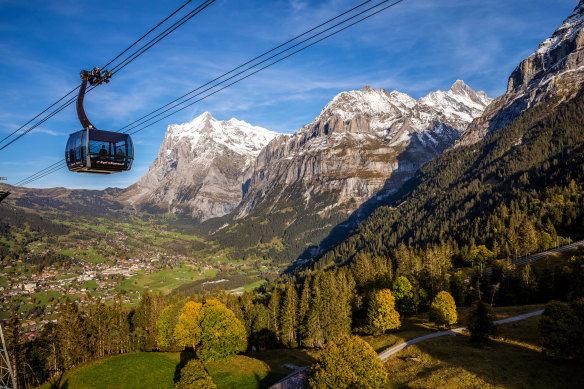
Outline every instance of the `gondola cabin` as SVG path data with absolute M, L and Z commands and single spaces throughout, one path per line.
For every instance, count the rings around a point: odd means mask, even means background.
M 130 170 L 133 161 L 134 151 L 133 144 L 130 136 L 127 134 L 105 131 L 89 128 L 74 133 L 70 135 L 66 147 L 66 162 L 69 170 L 74 172 L 85 173 L 108 174 L 126 171 Z

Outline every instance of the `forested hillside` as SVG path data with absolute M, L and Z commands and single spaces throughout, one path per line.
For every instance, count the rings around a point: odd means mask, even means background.
M 560 97 L 541 104 L 524 114 L 513 123 L 474 145 L 456 148 L 447 152 L 423 166 L 413 179 L 406 184 L 403 189 L 362 223 L 352 236 L 336 247 L 315 260 L 313 267 L 321 269 L 333 264 L 339 265 L 351 261 L 356 255 L 389 256 L 395 259 L 400 245 L 420 250 L 439 247 L 452 252 L 454 259 L 470 260 L 470 253 L 475 246 L 484 245 L 500 258 L 520 256 L 561 243 L 569 237 L 573 239 L 584 234 L 584 197 L 582 189 L 584 182 L 584 96 L 580 93 L 575 99 L 560 103 Z

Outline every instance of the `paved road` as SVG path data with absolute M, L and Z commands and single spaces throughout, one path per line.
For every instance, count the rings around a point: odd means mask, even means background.
M 384 351 L 378 355 L 378 358 L 384 361 L 388 359 L 391 356 L 410 346 L 428 339 L 430 339 L 447 335 L 454 335 L 459 334 L 468 329 L 465 327 L 460 327 L 455 329 L 437 332 L 410 340 L 392 347 Z M 543 310 L 539 310 L 533 312 L 497 321 L 495 321 L 495 324 L 503 324 L 523 320 L 535 316 L 541 315 L 543 312 Z
M 584 246 L 584 239 L 561 247 L 532 255 L 520 258 L 512 262 L 512 265 L 523 265 L 538 259 L 544 258 L 548 256 L 553 254 L 562 252 L 576 249 L 576 248 Z M 486 270 L 484 274 L 490 275 L 492 272 L 492 270 Z M 466 281 L 470 281 L 471 277 L 469 276 Z
M 442 336 L 460 334 L 461 332 L 466 330 L 466 327 L 460 327 L 455 329 L 433 333 L 428 335 L 413 339 L 392 347 L 379 354 L 378 358 L 384 361 L 393 355 L 407 347 L 425 340 Z M 270 389 L 301 389 L 305 387 L 305 383 L 310 367 L 302 367 L 297 370 L 270 387 Z M 497 321 L 495 321 L 495 324 L 503 324 L 522 320 L 542 314 L 544 310 L 540 310 Z
M 584 246 L 584 240 L 581 240 L 568 245 L 536 254 L 518 259 L 518 260 L 513 262 L 514 265 L 522 265 L 535 260 L 543 258 L 552 254 L 575 249 L 579 247 Z

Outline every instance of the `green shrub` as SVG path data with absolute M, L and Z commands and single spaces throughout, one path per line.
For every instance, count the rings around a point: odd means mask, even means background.
M 540 320 L 539 325 L 540 343 L 547 355 L 559 359 L 575 357 L 584 354 L 583 345 L 584 347 L 584 298 L 575 303 L 573 307 L 568 306 L 560 302 L 554 301 L 547 304 Z
M 494 323 L 494 315 L 491 306 L 481 301 L 478 301 L 471 307 L 470 318 L 468 326 L 471 336 L 471 341 L 483 341 L 487 339 L 489 335 L 494 333 L 496 330 L 496 326 Z
M 201 361 L 194 359 L 188 362 L 180 371 L 180 379 L 175 385 L 175 389 L 215 389 L 217 388 L 210 376 L 206 371 Z

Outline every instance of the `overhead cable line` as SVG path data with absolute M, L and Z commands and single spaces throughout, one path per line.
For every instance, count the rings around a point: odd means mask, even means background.
M 183 101 L 132 127 L 130 126 L 193 93 L 235 71 L 303 36 L 355 10 L 372 1 L 373 0 L 369 0 L 323 23 L 245 63 L 180 97 L 135 121 L 119 130 L 126 129 L 126 133 L 135 128 L 142 126 L 129 134 L 133 135 L 179 112 L 211 96 L 248 78 L 306 49 L 355 25 L 405 1 L 406 0 L 398 0 L 359 19 L 323 37 L 300 48 L 295 51 L 268 64 L 188 104 L 151 123 L 148 122 L 161 115 L 183 104 L 252 69 L 307 42 L 352 20 L 389 2 L 391 0 L 384 0 L 367 9 L 344 20 L 264 60 L 222 81 Z M 56 167 L 62 160 L 37 173 L 28 177 L 16 185 L 25 185 L 35 181 L 55 172 L 64 166 Z
M 23 128 L 29 124 L 43 114 L 56 105 L 61 101 L 74 92 L 81 86 L 79 85 L 78 85 L 54 103 L 41 112 L 17 129 L 10 134 L 5 137 L 1 140 L 0 139 L 0 144 L 18 132 Z
M 131 123 L 121 128 L 118 132 L 123 130 L 133 125 L 176 102 L 209 85 L 255 61 L 267 55 L 308 34 L 357 9 L 373 1 L 374 0 L 368 0 L 342 13 L 295 37 L 265 52 L 227 72 L 226 72 L 212 80 L 185 94 L 147 114 L 143 116 Z
M 200 5 L 192 11 L 176 22 L 164 31 L 137 50 L 123 61 L 112 69 L 111 69 L 114 75 L 121 70 L 163 39 L 209 6 L 217 0 L 206 0 Z
M 71 98 L 49 114 L 22 133 L 12 140 L 1 147 L 0 146 L 0 151 L 4 149 L 21 138 L 25 135 L 37 128 L 41 125 L 76 101 L 77 97 L 76 96 Z M 92 87 L 85 93 L 88 93 L 96 87 Z
M 160 22 L 158 24 L 143 35 L 128 47 L 114 58 L 108 62 L 108 63 L 101 67 L 101 69 L 105 69 L 133 47 L 139 42 L 159 27 L 169 19 L 177 13 L 187 5 L 194 0 L 188 0 L 176 10 Z
M 128 56 L 114 67 L 116 74 L 126 66 L 178 28 L 201 12 L 216 0 L 205 0 L 198 6 L 162 32 Z M 76 98 L 70 99 L 64 104 L 49 113 L 41 120 L 26 130 L 21 132 L 21 130 L 78 89 L 80 84 L 72 90 L 32 119 L 10 134 L 0 141 L 0 145 L 11 137 L 20 132 L 17 137 L 1 147 L 0 151 L 24 136 L 70 105 L 75 102 Z M 176 14 L 194 0 L 189 0 L 142 36 L 114 58 L 101 68 L 105 68 L 113 63 L 124 54 Z
M 185 103 L 235 78 L 240 75 L 261 65 L 319 36 L 362 15 L 391 1 L 392 0 L 384 0 L 369 8 L 342 21 L 320 32 L 315 34 L 292 46 L 275 54 L 264 60 L 243 70 L 228 78 L 184 100 L 140 123 L 122 132 L 127 132 L 140 126 L 169 111 L 182 105 L 183 107 L 129 134 L 132 135 L 197 103 L 211 96 L 272 66 L 312 46 L 353 26 L 406 0 L 395 1 L 389 5 L 374 12 L 305 46 L 258 69 L 197 100 L 186 105 Z M 183 96 L 191 94 L 214 81 L 212 81 L 196 89 Z M 233 70 L 225 74 L 232 74 Z M 273 49 L 266 53 L 274 51 Z M 172 103 L 168 103 L 165 107 Z

